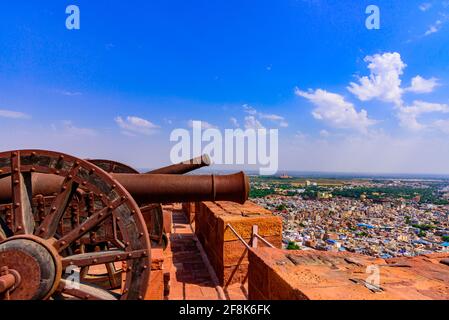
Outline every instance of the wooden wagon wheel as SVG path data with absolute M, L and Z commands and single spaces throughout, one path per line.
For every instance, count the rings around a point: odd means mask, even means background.
M 94 273 L 89 267 L 85 267 L 81 269 L 81 276 L 83 281 L 94 284 L 103 288 L 115 289 L 121 286 L 120 280 L 122 272 L 122 268 L 113 263 L 109 263 L 104 265 L 103 272 L 98 272 L 96 269 Z M 138 174 L 139 172 L 133 168 L 125 164 L 115 161 L 111 160 L 97 159 L 87 159 L 85 160 L 97 166 L 103 170 L 108 173 L 121 173 Z
M 118 162 L 110 160 L 92 159 L 88 159 L 87 161 L 99 167 L 105 171 L 109 173 L 123 173 L 134 174 L 138 174 L 139 172 L 133 168 L 125 164 Z
M 19 300 L 62 298 L 97 299 L 144 299 L 147 290 L 150 271 L 150 244 L 147 230 L 139 208 L 128 192 L 106 172 L 89 162 L 61 153 L 37 150 L 24 150 L 0 153 L 0 179 L 10 179 L 10 211 L 1 219 L 0 230 L 0 269 L 4 273 L 10 273 L 18 276 L 13 288 L 9 288 L 7 298 Z M 73 270 L 77 267 L 81 268 L 89 266 L 114 264 L 118 262 L 125 262 L 128 268 L 123 273 L 124 281 L 123 290 L 118 293 L 96 287 L 86 283 L 73 281 L 73 273 L 64 273 L 68 269 Z M 104 251 L 73 254 L 70 248 L 86 234 L 99 227 L 111 216 L 115 221 L 122 239 L 111 244 L 115 247 Z M 95 205 L 92 213 L 71 230 L 61 235 L 57 233 L 58 227 L 74 196 L 80 190 L 94 195 Z M 62 182 L 60 192 L 55 194 L 50 211 L 37 223 L 37 213 L 33 211 L 32 198 L 35 193 L 43 195 L 45 190 L 33 190 L 33 182 L 38 174 L 40 179 L 58 179 Z M 45 188 L 45 184 L 39 184 L 39 188 Z

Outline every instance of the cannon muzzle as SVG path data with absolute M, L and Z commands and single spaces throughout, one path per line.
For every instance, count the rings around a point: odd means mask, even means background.
M 210 166 L 211 162 L 208 155 L 205 155 L 198 157 L 185 162 L 165 167 L 148 172 L 147 174 L 185 174 L 196 170 L 205 167 Z

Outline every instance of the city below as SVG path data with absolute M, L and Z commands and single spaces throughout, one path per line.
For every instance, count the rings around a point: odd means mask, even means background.
M 414 256 L 432 253 L 449 252 L 449 179 L 445 177 L 431 176 L 412 176 L 402 177 L 394 175 L 373 177 L 365 175 L 357 177 L 349 175 L 329 178 L 319 174 L 299 177 L 293 177 L 287 174 L 277 177 L 251 176 L 251 200 L 283 218 L 283 242 L 286 249 L 301 250 L 313 249 L 327 251 L 347 251 L 385 259 L 403 256 Z

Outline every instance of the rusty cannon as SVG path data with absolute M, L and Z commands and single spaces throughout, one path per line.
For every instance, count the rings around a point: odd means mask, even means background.
M 57 152 L 36 150 L 22 150 L 0 153 L 0 299 L 25 300 L 56 299 L 102 299 L 106 300 L 127 299 L 144 299 L 149 283 L 151 256 L 151 242 L 141 209 L 146 204 L 192 201 L 212 201 L 223 200 L 243 203 L 248 199 L 249 185 L 247 177 L 242 173 L 224 176 L 187 176 L 172 174 L 109 173 L 93 163 Z M 89 274 L 86 270 L 100 268 L 106 272 L 108 285 L 98 285 L 94 274 Z M 119 278 L 116 277 L 118 267 L 122 267 Z M 79 281 L 72 281 L 78 277 Z
M 146 174 L 185 174 L 211 165 L 211 161 L 208 155 L 204 155 L 192 159 L 178 164 L 172 165 L 146 172 Z M 140 172 L 128 165 L 115 161 L 111 160 L 93 159 L 85 159 L 89 162 L 94 164 L 109 173 L 125 173 L 136 174 Z
M 161 246 L 165 250 L 168 244 L 168 239 L 166 234 L 164 231 L 164 217 L 162 204 L 151 203 L 151 204 L 140 205 L 141 211 L 148 229 L 149 234 L 152 246 Z M 211 165 L 211 161 L 208 155 L 203 155 L 181 163 L 164 167 L 147 172 L 144 174 L 186 174 L 191 172 Z M 87 159 L 87 161 L 91 162 L 109 173 L 124 173 L 137 174 L 139 171 L 126 164 L 121 163 L 113 160 L 91 159 Z

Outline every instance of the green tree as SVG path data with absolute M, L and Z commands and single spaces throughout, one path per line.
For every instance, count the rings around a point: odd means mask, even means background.
M 287 247 L 287 250 L 299 250 L 300 248 L 294 241 L 290 241 Z

